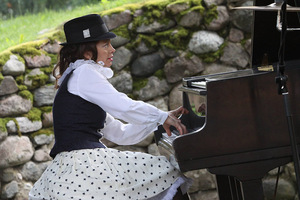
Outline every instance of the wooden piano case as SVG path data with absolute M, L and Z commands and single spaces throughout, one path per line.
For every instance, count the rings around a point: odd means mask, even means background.
M 180 170 L 184 172 L 192 170 L 206 168 L 212 173 L 217 174 L 218 190 L 220 200 L 240 199 L 249 200 L 263 200 L 262 177 L 272 169 L 292 161 L 292 153 L 285 110 L 282 96 L 278 94 L 278 87 L 274 80 L 277 75 L 278 53 L 280 42 L 280 33 L 276 28 L 276 12 L 260 12 L 254 11 L 254 18 L 252 40 L 252 69 L 202 76 L 184 78 L 182 90 L 183 94 L 183 106 L 190 110 L 189 114 L 182 116 L 181 121 L 189 128 L 189 133 L 179 137 L 174 129 L 172 137 L 167 137 L 161 128 L 155 133 L 157 144 L 166 152 L 173 155 L 178 163 Z M 287 86 L 289 93 L 291 109 L 294 122 L 297 144 L 300 142 L 300 40 L 300 32 L 287 32 L 285 51 L 286 65 L 285 72 L 288 76 Z M 266 55 L 272 71 L 260 71 L 261 64 Z M 297 15 L 292 15 L 290 25 L 300 27 Z M 256 5 L 267 5 L 274 2 L 264 0 L 256 2 Z M 198 112 L 199 107 L 205 104 L 205 116 Z M 293 1 L 288 3 L 294 5 Z

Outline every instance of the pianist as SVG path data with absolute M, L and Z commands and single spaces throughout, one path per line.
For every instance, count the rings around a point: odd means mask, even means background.
M 107 147 L 98 140 L 102 137 L 121 145 L 129 145 L 139 142 L 156 129 L 161 123 L 166 130 L 171 135 L 169 128 L 172 124 L 182 134 L 186 133 L 186 129 L 177 117 L 188 112 L 182 107 L 169 112 L 165 112 L 141 101 L 135 101 L 114 89 L 107 79 L 113 76 L 113 72 L 110 68 L 115 50 L 110 43 L 110 39 L 114 38 L 115 34 L 109 31 L 99 15 L 87 15 L 67 22 L 64 27 L 67 42 L 62 44 L 59 61 L 54 70 L 54 74 L 57 79 L 57 85 L 59 89 L 56 95 L 53 106 L 53 113 L 55 140 L 55 144 L 50 154 L 54 159 L 30 191 L 29 199 L 34 200 L 95 199 L 111 200 L 142 199 L 164 199 L 168 200 L 175 199 L 188 199 L 186 192 L 190 181 L 173 167 L 164 156 L 154 156 L 139 152 L 119 151 Z M 114 117 L 127 122 L 127 124 L 122 123 Z

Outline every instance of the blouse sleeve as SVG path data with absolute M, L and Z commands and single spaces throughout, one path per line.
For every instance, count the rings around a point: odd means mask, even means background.
M 76 83 L 72 87 L 78 95 L 88 101 L 98 105 L 105 111 L 114 117 L 122 120 L 126 122 L 138 125 L 153 124 L 156 126 L 159 124 L 163 124 L 168 117 L 168 113 L 161 110 L 153 106 L 142 101 L 136 101 L 129 98 L 126 94 L 118 92 L 104 76 L 92 66 L 88 65 L 79 68 L 74 71 L 75 75 L 76 73 L 73 83 Z M 70 81 L 68 85 L 69 87 Z
M 135 124 L 124 124 L 120 121 L 116 119 L 115 119 L 109 114 L 107 114 L 106 121 L 104 127 L 101 131 L 103 135 L 103 137 L 119 145 L 132 145 L 137 143 L 141 141 L 146 138 L 149 134 L 155 130 L 156 130 L 157 126 L 154 124 L 139 125 Z

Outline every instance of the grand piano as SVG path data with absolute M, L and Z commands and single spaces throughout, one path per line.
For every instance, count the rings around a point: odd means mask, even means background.
M 161 153 L 167 156 L 175 158 L 182 172 L 206 168 L 210 172 L 216 175 L 219 200 L 235 200 L 239 199 L 250 200 L 264 200 L 262 179 L 268 171 L 293 161 L 291 144 L 283 97 L 278 94 L 278 87 L 274 79 L 278 74 L 278 52 L 280 44 L 280 31 L 276 29 L 277 12 L 259 11 L 253 11 L 254 17 L 252 36 L 252 50 L 251 69 L 223 73 L 183 78 L 181 90 L 183 94 L 183 106 L 189 110 L 189 114 L 183 115 L 181 120 L 188 130 L 187 134 L 181 135 L 174 129 L 169 138 L 161 126 L 155 133 L 155 138 Z M 289 94 L 291 111 L 297 143 L 298 145 L 300 140 L 300 31 L 288 31 L 286 36 L 285 53 L 285 73 L 288 77 L 287 86 Z M 297 13 L 288 13 L 288 27 L 300 27 Z M 255 6 L 263 6 L 273 3 L 269 0 L 255 1 Z M 295 6 L 295 1 L 288 1 L 289 5 Z

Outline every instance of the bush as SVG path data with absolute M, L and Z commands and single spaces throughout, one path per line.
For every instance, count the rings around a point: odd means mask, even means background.
M 102 0 L 0 0 L 0 17 L 3 19 L 8 19 L 17 16 L 23 15 L 27 13 L 37 13 L 42 12 L 46 10 L 54 10 L 71 9 L 77 6 L 80 6 L 92 4 L 100 2 Z

